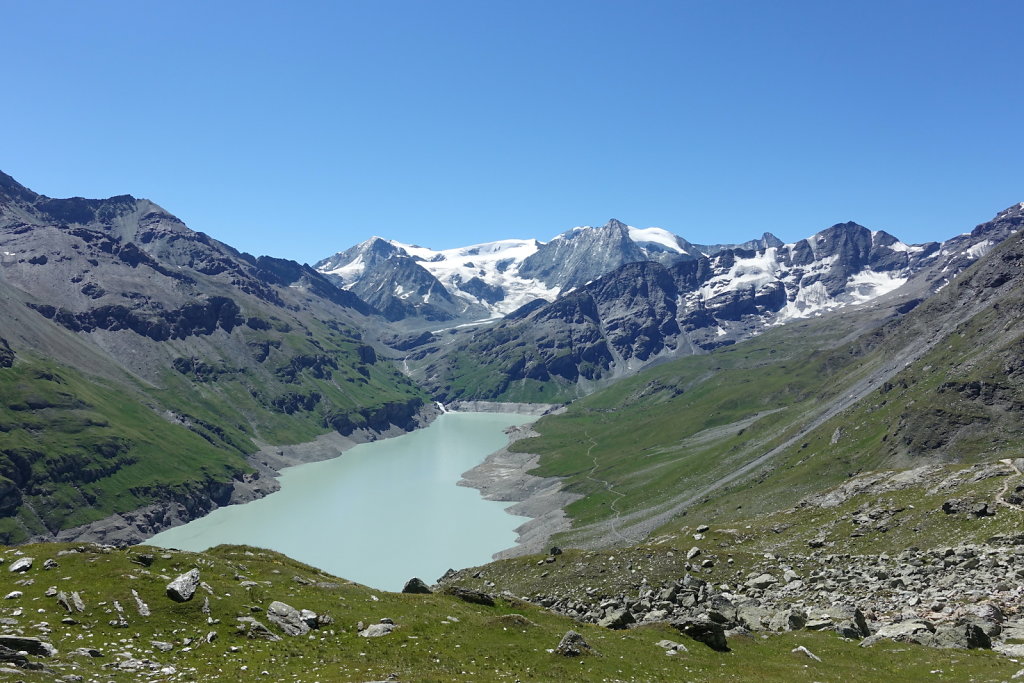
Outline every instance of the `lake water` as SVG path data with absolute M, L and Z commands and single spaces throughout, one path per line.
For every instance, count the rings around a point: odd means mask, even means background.
M 463 472 L 482 462 L 486 456 L 508 444 L 503 429 L 535 420 L 533 416 L 487 413 L 445 413 L 427 427 L 401 436 L 355 446 L 334 459 L 282 469 L 279 492 L 246 504 L 223 507 L 202 518 L 158 534 L 145 543 L 170 548 L 198 551 L 220 544 L 246 544 L 276 550 L 335 575 L 383 590 L 400 590 L 409 577 L 418 576 L 430 585 L 448 569 L 484 564 L 498 551 L 515 545 L 514 529 L 529 519 L 504 512 L 510 503 L 483 500 L 478 490 L 455 485 Z

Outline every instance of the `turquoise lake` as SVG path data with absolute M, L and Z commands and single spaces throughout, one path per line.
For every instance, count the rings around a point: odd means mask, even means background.
M 202 518 L 165 531 L 146 541 L 149 545 L 198 551 L 220 544 L 246 544 L 276 550 L 335 575 L 383 590 L 397 591 L 414 575 L 432 584 L 448 569 L 479 565 L 489 561 L 493 553 L 515 545 L 514 529 L 529 519 L 504 512 L 510 503 L 483 500 L 478 490 L 455 485 L 462 474 L 508 443 L 504 429 L 536 420 L 533 416 L 487 413 L 445 413 L 429 426 L 405 435 L 355 446 L 334 459 L 284 469 L 280 476 L 281 491 L 247 504 L 223 507 Z

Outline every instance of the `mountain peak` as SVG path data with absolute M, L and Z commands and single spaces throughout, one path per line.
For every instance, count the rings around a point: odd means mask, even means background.
M 607 223 L 603 227 L 612 229 L 621 230 L 627 229 L 629 227 L 627 225 L 615 218 L 610 218 Z

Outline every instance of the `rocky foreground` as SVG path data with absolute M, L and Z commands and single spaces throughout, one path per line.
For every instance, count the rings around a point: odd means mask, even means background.
M 710 569 L 720 558 L 695 546 L 686 554 L 688 572 L 677 581 L 654 586 L 641 582 L 634 594 L 603 595 L 591 588 L 582 587 L 583 598 L 540 594 L 522 598 L 566 616 L 612 629 L 625 629 L 634 625 L 666 622 L 687 633 L 701 634 L 714 649 L 725 649 L 728 637 L 764 631 L 831 630 L 846 638 L 861 639 L 861 647 L 869 647 L 884 638 L 942 648 L 994 648 L 1010 656 L 1024 656 L 1024 623 L 1020 610 L 1024 593 L 1024 546 L 1001 547 L 982 545 L 971 545 L 926 551 L 909 550 L 894 556 L 823 555 L 781 558 L 767 553 L 759 567 L 735 584 L 713 584 L 700 577 L 702 569 Z M 562 552 L 555 547 L 544 563 L 556 563 Z M 444 583 L 457 583 L 462 575 L 457 572 L 443 578 Z M 1024 543 L 1024 536 L 1010 540 Z

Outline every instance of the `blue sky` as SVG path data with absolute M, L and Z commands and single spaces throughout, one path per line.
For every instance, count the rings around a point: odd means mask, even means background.
M 745 241 L 767 230 L 790 242 L 840 221 L 853 220 L 911 241 L 939 240 L 971 228 L 1024 197 L 1024 63 L 1016 36 L 1024 22 L 1024 2 L 846 2 L 730 1 L 686 2 L 524 1 L 206 2 L 2 0 L 5 64 L 0 113 L 3 147 L 0 169 L 49 196 L 132 194 L 154 200 L 191 225 L 242 250 L 312 262 L 376 234 L 437 249 L 509 237 L 549 238 L 576 225 L 604 223 L 611 216 L 641 227 L 659 225 L 698 243 Z

